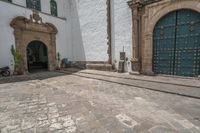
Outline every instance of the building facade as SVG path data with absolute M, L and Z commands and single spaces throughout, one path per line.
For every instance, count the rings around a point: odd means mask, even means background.
M 0 28 L 2 32 L 0 34 L 0 67 L 5 66 L 9 66 L 14 70 L 14 64 L 13 57 L 10 51 L 12 45 L 20 52 L 23 57 L 23 68 L 25 73 L 32 68 L 40 66 L 48 68 L 50 70 L 54 70 L 58 63 L 58 58 L 62 59 L 66 58 L 78 66 L 83 66 L 87 65 L 92 68 L 96 67 L 99 69 L 110 69 L 112 65 L 117 70 L 120 62 L 120 52 L 126 52 L 126 60 L 124 60 L 124 67 L 125 71 L 151 75 L 156 74 L 161 74 L 187 76 L 196 76 L 200 75 L 200 41 L 199 37 L 200 17 L 199 13 L 200 9 L 200 0 L 100 0 L 96 1 L 76 0 L 0 0 Z
M 98 64 L 100 69 L 107 66 L 109 69 L 113 65 L 117 67 L 119 58 L 119 51 L 125 50 L 131 60 L 131 12 L 126 2 L 121 1 L 110 1 L 110 3 L 104 0 L 96 1 L 64 0 L 44 0 L 46 1 L 38 0 L 0 0 L 0 16 L 2 19 L 0 28 L 2 32 L 0 34 L 0 41 L 1 45 L 0 52 L 0 66 L 9 66 L 14 70 L 14 64 L 13 57 L 10 51 L 12 44 L 23 55 L 24 71 L 28 71 L 29 65 L 36 60 L 41 63 L 47 64 L 49 70 L 55 69 L 57 61 L 57 54 L 59 53 L 61 59 L 66 58 L 75 64 L 81 66 L 87 64 Z M 130 70 L 130 60 L 126 65 L 126 71 Z M 46 52 L 45 51 L 36 47 L 44 46 L 42 44 L 47 48 Z M 41 42 L 41 45 L 37 44 L 35 47 L 30 45 L 34 42 L 37 43 Z M 34 20 L 34 17 L 38 17 L 42 20 Z M 110 11 L 110 15 L 108 19 L 108 11 Z M 125 19 L 120 19 L 121 15 Z M 37 51 L 33 51 L 33 49 L 38 49 Z M 111 25 L 107 25 L 109 21 Z M 42 54 L 48 52 L 47 55 Z M 34 58 L 30 56 L 34 54 Z M 113 22 L 118 20 L 118 23 Z M 118 35 L 114 30 L 117 30 Z M 35 10 L 33 15 L 33 9 Z M 115 13 L 120 15 L 114 15 Z M 109 27 L 111 31 L 108 31 Z M 117 10 L 119 8 L 122 10 Z

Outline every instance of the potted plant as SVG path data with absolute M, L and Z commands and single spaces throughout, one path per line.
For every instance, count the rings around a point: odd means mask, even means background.
M 11 47 L 11 52 L 13 56 L 14 60 L 14 75 L 17 74 L 18 75 L 22 75 L 23 73 L 23 60 L 22 56 L 19 51 L 15 49 L 13 45 Z

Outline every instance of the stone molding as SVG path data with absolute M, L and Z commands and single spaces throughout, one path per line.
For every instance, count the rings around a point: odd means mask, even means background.
M 15 18 L 11 21 L 10 25 L 14 30 L 15 44 L 16 50 L 17 50 L 22 54 L 23 60 L 24 68 L 22 68 L 24 73 L 28 72 L 27 58 L 26 51 L 28 44 L 33 41 L 40 41 L 44 43 L 47 47 L 48 51 L 48 60 L 49 64 L 48 65 L 48 69 L 51 71 L 55 69 L 56 65 L 56 35 L 58 31 L 56 27 L 53 24 L 49 23 L 44 23 L 42 22 L 42 18 L 40 17 L 38 12 L 34 11 L 33 10 L 33 14 L 28 18 L 21 16 L 19 16 Z
M 141 13 L 143 5 L 141 0 L 138 0 L 134 1 L 129 1 L 128 4 L 132 11 L 132 29 L 135 29 L 133 30 L 132 31 L 132 59 L 131 58 L 132 66 L 132 70 L 136 72 L 140 72 L 141 65 L 140 52 L 140 47 L 141 39 L 138 37 L 140 37 L 141 25 Z

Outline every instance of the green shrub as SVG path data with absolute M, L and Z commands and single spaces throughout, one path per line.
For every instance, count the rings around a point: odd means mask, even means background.
M 16 74 L 22 74 L 23 68 L 23 58 L 19 51 L 15 49 L 13 45 L 11 47 L 11 52 L 13 56 L 14 60 L 14 71 L 18 73 Z

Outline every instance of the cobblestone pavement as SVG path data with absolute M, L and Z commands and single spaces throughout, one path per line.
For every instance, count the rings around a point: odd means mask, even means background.
M 72 75 L 62 75 L 55 73 L 45 72 L 47 73 L 37 74 L 37 77 L 43 76 L 47 78 L 31 80 L 27 76 L 27 81 L 2 84 L 0 86 L 0 133 L 200 133 L 200 100 L 179 96 L 146 90 L 140 88 L 127 86 L 114 83 L 110 83 L 98 80 L 85 78 Z

